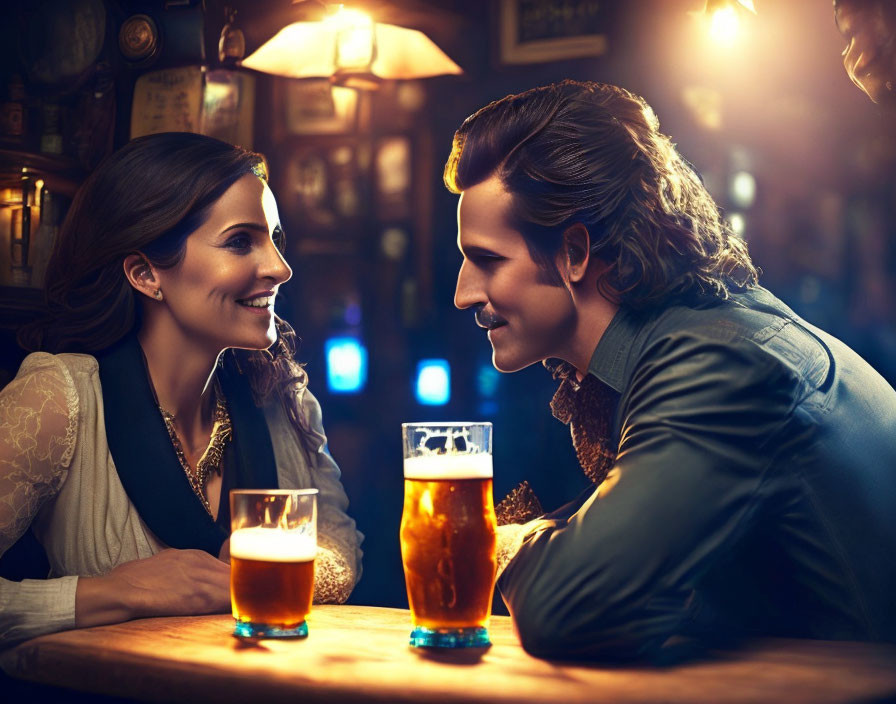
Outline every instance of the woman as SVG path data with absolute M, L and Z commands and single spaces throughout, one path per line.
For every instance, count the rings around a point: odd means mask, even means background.
M 47 632 L 151 616 L 225 612 L 229 609 L 228 492 L 230 488 L 319 488 L 319 554 L 316 566 L 315 601 L 345 601 L 360 574 L 360 534 L 346 513 L 347 503 L 337 467 L 328 453 L 318 403 L 306 389 L 307 378 L 293 357 L 294 331 L 274 314 L 275 294 L 292 275 L 278 248 L 283 235 L 262 157 L 211 138 L 189 133 L 166 133 L 136 139 L 103 162 L 78 191 L 61 231 L 47 271 L 48 318 L 21 332 L 25 348 L 44 350 L 27 356 L 16 377 L 0 394 L 0 555 L 30 527 L 47 552 L 51 568 L 49 580 L 0 581 L 0 640 L 5 644 Z

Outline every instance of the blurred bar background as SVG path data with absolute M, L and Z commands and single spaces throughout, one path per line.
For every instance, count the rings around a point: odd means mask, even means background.
M 555 384 L 541 367 L 504 377 L 490 365 L 490 346 L 468 312 L 454 310 L 452 299 L 460 256 L 456 247 L 456 198 L 442 187 L 441 174 L 454 131 L 468 114 L 504 95 L 565 78 L 615 83 L 642 95 L 658 114 L 662 128 L 702 175 L 709 190 L 764 272 L 761 281 L 804 317 L 840 337 L 869 360 L 890 383 L 896 382 L 896 324 L 893 301 L 896 134 L 893 113 L 873 103 L 850 82 L 840 61 L 844 45 L 830 3 L 818 0 L 758 0 L 754 3 L 693 0 L 405 0 L 346 3 L 346 8 L 365 12 L 338 25 L 332 5 L 284 0 L 8 0 L 0 11 L 0 383 L 9 382 L 25 353 L 15 344 L 15 330 L 38 311 L 44 267 L 56 232 L 76 187 L 105 154 L 137 134 L 174 129 L 202 131 L 266 154 L 287 238 L 287 257 L 295 272 L 277 307 L 302 338 L 300 354 L 324 411 L 325 427 L 365 543 L 364 576 L 351 602 L 406 607 L 398 541 L 402 496 L 400 422 L 436 420 L 493 421 L 496 499 L 527 478 L 548 510 L 569 501 L 586 485 L 563 427 L 547 409 Z M 297 27 L 276 46 L 265 43 L 290 24 Z

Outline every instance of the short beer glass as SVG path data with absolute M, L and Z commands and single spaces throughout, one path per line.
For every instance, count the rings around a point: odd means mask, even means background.
M 401 550 L 409 602 L 414 626 L 410 639 L 411 645 L 421 647 L 474 647 L 490 645 L 487 629 L 491 608 L 496 568 L 496 520 L 493 502 L 491 440 L 491 423 L 408 423 L 402 425 L 404 457 L 405 494 L 400 533 Z
M 232 532 L 230 537 L 232 614 L 235 620 L 234 635 L 245 637 L 306 637 L 308 632 L 306 616 L 310 612 L 314 587 L 314 562 L 317 551 L 317 489 L 299 490 L 233 490 L 230 495 Z

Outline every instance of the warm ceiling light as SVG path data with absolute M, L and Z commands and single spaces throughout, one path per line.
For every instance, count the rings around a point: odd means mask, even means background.
M 742 10 L 747 10 L 755 14 L 756 10 L 752 0 L 706 0 L 702 14 L 708 22 L 708 32 L 713 41 L 722 46 L 731 46 L 737 38 L 740 27 L 740 16 Z
M 271 74 L 292 78 L 333 77 L 338 81 L 355 73 L 368 76 L 372 79 L 414 79 L 450 74 L 462 74 L 462 69 L 443 52 L 436 44 L 420 31 L 389 24 L 376 23 L 360 11 L 341 9 L 320 21 L 299 21 L 286 26 L 241 63 L 244 67 Z
M 326 19 L 324 23 L 335 30 L 335 57 L 334 64 L 337 71 L 344 70 L 350 70 L 369 71 L 376 57 L 377 49 L 375 26 L 371 18 L 363 12 L 352 10 L 341 10 Z
M 711 37 L 718 43 L 725 45 L 731 44 L 737 35 L 739 22 L 736 10 L 733 7 L 729 6 L 714 11 L 710 19 L 710 25 L 709 32 Z

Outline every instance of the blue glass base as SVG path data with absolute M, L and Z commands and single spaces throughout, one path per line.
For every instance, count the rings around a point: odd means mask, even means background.
M 251 638 L 303 638 L 308 636 L 308 631 L 307 622 L 303 622 L 293 628 L 284 628 L 274 625 L 239 621 L 235 621 L 233 635 L 240 637 Z
M 486 647 L 491 645 L 486 628 L 482 627 L 459 628 L 455 629 L 450 628 L 436 629 L 417 626 L 410 635 L 410 645 L 416 647 L 456 648 L 477 647 Z

